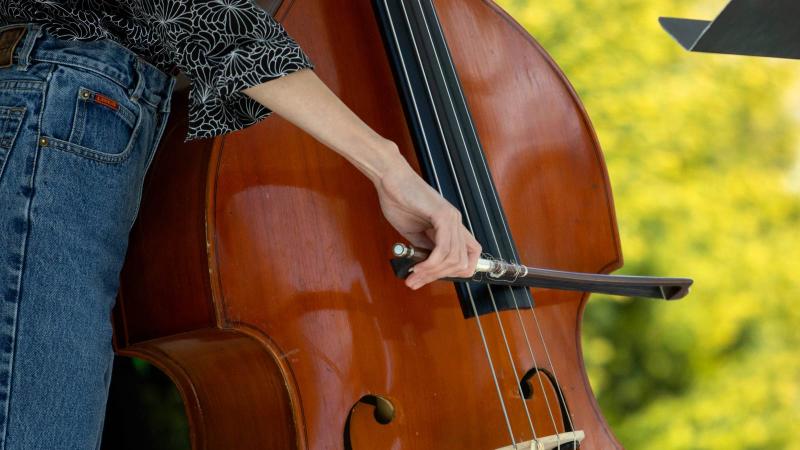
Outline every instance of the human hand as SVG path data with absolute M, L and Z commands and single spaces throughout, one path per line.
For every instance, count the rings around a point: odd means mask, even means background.
M 460 212 L 424 181 L 404 160 L 396 163 L 379 178 L 375 184 L 384 216 L 398 232 L 416 246 L 432 249 L 428 258 L 414 266 L 411 273 L 405 280 L 406 285 L 415 290 L 432 281 L 446 277 L 470 278 L 474 273 L 481 251 L 481 246 L 469 231 L 463 225 Z

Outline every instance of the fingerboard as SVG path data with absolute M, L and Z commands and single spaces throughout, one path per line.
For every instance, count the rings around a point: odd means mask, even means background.
M 433 4 L 428 0 L 374 0 L 374 6 L 386 48 L 389 55 L 424 178 L 461 212 L 465 224 L 483 247 L 483 251 L 495 257 L 517 262 L 517 251 L 509 230 L 481 144 Z M 456 288 L 465 318 L 498 310 L 532 307 L 531 297 L 525 288 L 493 287 L 476 283 L 456 283 Z

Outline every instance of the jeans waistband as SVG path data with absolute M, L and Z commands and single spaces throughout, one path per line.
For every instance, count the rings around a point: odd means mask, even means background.
M 175 78 L 157 68 L 129 49 L 110 39 L 95 40 L 91 41 L 62 39 L 50 34 L 41 24 L 35 23 L 5 25 L 0 28 L 0 33 L 7 29 L 24 26 L 27 30 L 14 51 L 13 62 L 24 71 L 31 62 L 44 62 L 61 64 L 92 72 L 110 79 L 126 89 L 131 99 L 135 101 L 140 99 L 163 111 L 169 111 L 171 93 Z

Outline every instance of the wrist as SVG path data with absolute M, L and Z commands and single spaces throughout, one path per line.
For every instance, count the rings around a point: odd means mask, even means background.
M 400 152 L 398 146 L 393 142 L 387 139 L 379 138 L 373 145 L 369 146 L 369 153 L 370 157 L 366 164 L 362 165 L 361 170 L 373 183 L 376 187 L 380 187 L 385 177 L 390 174 L 412 170 L 407 161 Z

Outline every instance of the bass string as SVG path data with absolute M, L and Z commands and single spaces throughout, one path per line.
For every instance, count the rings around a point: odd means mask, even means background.
M 503 398 L 497 374 L 486 339 L 485 333 L 478 314 L 476 304 L 472 295 L 471 291 L 468 290 L 470 303 L 476 318 L 476 322 L 489 366 L 490 371 L 510 438 L 515 448 L 516 443 L 508 412 L 508 409 Z M 410 79 L 404 58 L 399 50 L 400 46 L 399 41 L 387 0 L 383 0 L 389 24 L 395 44 L 398 49 L 398 54 L 402 71 L 407 84 L 410 86 Z M 437 190 L 442 193 L 441 184 L 434 164 L 430 146 L 424 133 L 421 133 L 423 138 L 426 152 L 431 165 Z M 411 99 L 414 106 L 414 112 L 421 127 L 424 127 L 413 91 L 409 89 Z M 408 18 L 406 14 L 406 20 L 408 23 Z
M 566 401 L 559 381 L 556 367 L 552 360 L 549 349 L 546 343 L 541 326 L 533 306 L 533 296 L 527 288 L 524 293 L 532 306 L 530 309 L 531 316 L 537 330 L 546 358 L 548 366 L 552 372 L 556 385 L 555 391 L 559 398 L 562 404 L 566 405 Z M 572 450 L 577 449 L 577 436 L 575 430 L 575 425 L 568 407 L 567 410 L 567 421 L 572 432 Z M 491 186 L 493 199 L 495 203 L 499 208 L 500 203 L 498 194 L 493 184 Z M 501 222 L 503 226 L 510 243 L 510 230 L 503 215 L 501 215 Z M 513 246 L 511 246 L 513 254 L 513 262 L 519 263 L 520 259 Z M 484 158 L 480 158 L 484 171 L 488 174 L 489 172 L 487 163 Z M 545 396 L 547 396 L 541 377 L 538 377 L 540 385 Z M 476 131 L 470 122 L 471 130 L 475 139 L 478 140 Z M 550 409 L 549 400 L 546 406 Z M 460 90 L 462 97 L 464 91 Z M 560 444 L 560 438 L 556 440 Z M 449 63 L 452 65 L 452 58 Z
M 545 353 L 548 365 L 552 372 L 557 385 L 555 389 L 562 402 L 566 405 L 558 380 L 557 371 L 554 365 L 533 305 L 533 300 L 530 291 L 526 289 L 525 293 L 531 307 L 531 313 L 538 332 L 539 338 Z M 515 309 L 525 337 L 534 364 L 538 367 L 534 353 L 529 340 L 513 289 L 509 288 L 514 301 Z M 510 231 L 503 215 L 501 214 L 501 219 L 509 246 L 512 250 L 514 262 L 520 262 L 510 238 Z M 540 386 L 545 397 L 547 407 L 554 429 L 558 432 L 553 414 L 541 376 L 537 376 Z M 494 185 L 490 183 L 493 198 L 496 206 L 500 208 L 499 198 Z M 480 159 L 486 176 L 491 177 L 486 160 L 481 153 Z M 492 222 L 488 221 L 491 233 L 499 252 L 501 252 Z M 573 447 L 577 446 L 571 416 L 568 412 L 567 418 L 570 428 L 573 432 Z M 455 112 L 455 107 L 449 86 L 445 85 L 446 93 L 451 106 Z M 470 168 L 473 172 L 473 176 L 477 181 L 477 175 L 469 152 L 465 152 L 468 159 Z M 446 42 L 438 19 L 434 24 L 439 37 Z M 458 87 L 458 92 L 462 101 L 466 104 L 459 78 L 455 76 Z M 455 67 L 449 52 L 444 52 L 451 69 L 455 73 Z M 479 142 L 473 122 L 468 121 L 475 142 Z M 436 57 L 434 58 L 439 67 L 440 73 L 444 77 L 441 61 L 433 46 Z M 479 195 L 485 214 L 490 215 L 482 194 Z M 429 36 L 432 42 L 431 29 L 424 14 L 423 18 Z M 436 11 L 432 4 L 428 5 L 435 16 Z M 462 141 L 466 149 L 466 140 L 462 134 Z M 557 442 L 560 447 L 560 439 L 557 435 Z M 421 0 L 417 1 L 422 9 Z M 459 122 L 459 134 L 462 129 Z M 476 183 L 480 194 L 480 186 Z M 453 116 L 458 120 L 457 114 Z M 502 254 L 498 255 L 503 258 Z
M 517 368 L 508 341 L 504 325 L 499 313 L 494 295 L 493 286 L 487 286 L 492 305 L 511 366 L 514 374 L 521 380 L 523 375 Z M 434 102 L 432 102 L 434 114 L 440 125 L 440 132 L 448 160 L 454 179 L 461 204 L 467 213 L 467 209 L 460 184 L 456 175 L 447 141 L 441 133 L 441 124 Z M 513 290 L 510 290 L 520 326 L 535 367 L 538 367 L 528 334 L 519 310 L 519 305 Z M 522 404 L 530 426 L 533 438 L 538 439 L 533 422 L 521 385 L 517 384 Z M 417 0 L 417 4 L 430 42 L 434 41 L 421 1 Z M 437 64 L 441 77 L 445 80 L 441 61 L 434 45 L 430 46 L 434 53 L 433 59 Z M 477 182 L 477 176 L 472 167 L 473 175 L 483 207 L 484 212 L 488 218 L 489 213 L 484 201 L 480 186 Z M 465 150 L 467 144 L 462 132 L 460 122 L 456 113 L 454 115 Z M 455 107 L 449 87 L 445 84 L 445 88 L 450 105 L 455 113 Z M 555 419 L 546 396 L 545 398 L 549 416 L 555 429 Z M 426 88 L 432 101 L 432 95 L 427 77 L 422 69 Z M 470 231 L 474 233 L 474 229 L 469 214 L 465 214 Z M 495 244 L 499 248 L 499 244 L 493 228 L 489 220 L 490 228 Z M 419 51 L 412 33 L 412 41 L 419 59 Z M 405 5 L 401 2 L 407 22 L 409 21 Z M 546 395 L 541 377 L 537 377 L 545 394 Z M 472 161 L 469 153 L 465 152 L 471 167 Z M 431 9 L 436 13 L 431 4 Z M 419 61 L 421 67 L 423 62 Z
M 552 359 L 543 334 L 542 329 L 533 306 L 533 300 L 532 295 L 527 288 L 525 294 L 531 306 L 530 311 L 546 356 L 548 366 L 552 372 L 557 385 L 555 390 L 562 403 L 566 405 L 563 393 L 559 386 L 557 371 Z M 500 217 L 509 245 L 512 250 L 514 262 L 519 263 L 519 256 L 516 252 L 510 238 L 510 230 L 504 216 L 501 213 Z M 577 441 L 573 421 L 570 413 L 567 410 L 567 420 L 573 435 L 572 444 L 573 449 L 577 448 Z M 500 203 L 498 194 L 493 183 L 490 183 L 490 186 L 493 200 L 496 206 L 500 209 Z M 487 176 L 491 176 L 485 158 L 482 153 L 479 158 L 484 172 Z M 474 141 L 479 142 L 478 136 L 473 123 L 470 121 L 468 122 Z M 458 92 L 461 97 L 461 101 L 466 104 L 460 80 L 456 76 L 456 82 L 458 86 Z M 451 55 L 446 51 L 447 60 L 451 69 L 455 72 L 455 67 Z M 547 396 L 541 377 L 537 377 L 541 387 L 545 396 Z M 443 40 L 444 38 L 443 32 L 437 21 L 437 31 Z M 547 409 L 550 410 L 550 405 L 546 398 Z M 494 238 L 494 230 L 490 223 L 490 227 Z M 552 410 L 550 411 L 551 420 L 553 418 Z M 516 304 L 516 299 L 512 292 L 512 296 Z M 474 170 L 474 166 L 470 163 L 470 167 Z M 435 15 L 435 8 L 431 7 Z M 448 88 L 448 97 L 450 97 L 450 93 Z M 557 439 L 560 447 L 560 439 Z M 516 313 L 520 314 L 518 308 Z M 555 420 L 552 425 L 555 427 Z M 481 199 L 483 202 L 483 195 Z M 484 202 L 484 209 L 486 207 Z M 531 349 L 532 357 L 533 353 Z

